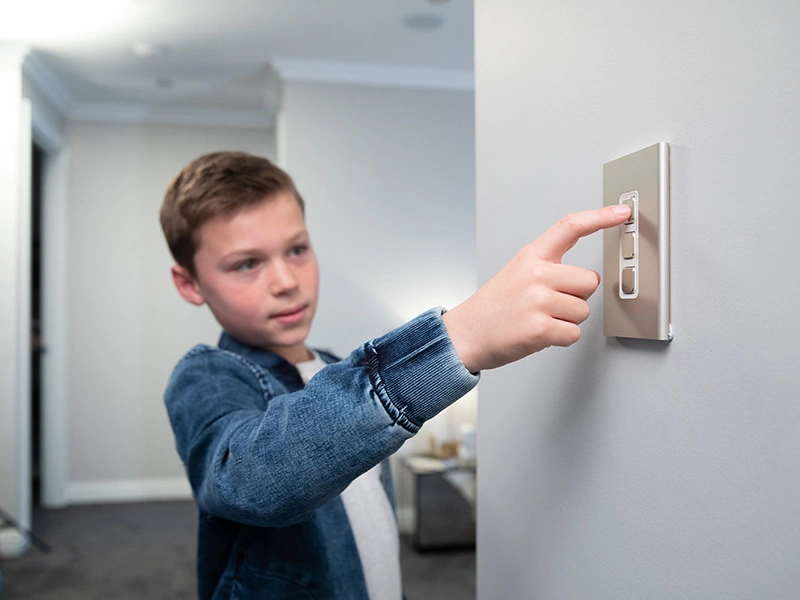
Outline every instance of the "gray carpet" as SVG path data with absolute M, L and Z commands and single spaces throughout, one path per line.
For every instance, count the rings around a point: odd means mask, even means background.
M 63 510 L 36 510 L 34 517 L 35 532 L 52 546 L 52 552 L 46 555 L 33 548 L 22 557 L 0 563 L 3 579 L 2 600 L 106 600 L 144 598 L 150 600 L 179 600 L 196 598 L 194 571 L 196 523 L 196 506 L 190 502 L 154 502 L 150 503 L 71 507 Z M 401 538 L 401 549 L 404 591 L 408 600 L 468 600 L 475 597 L 475 554 L 473 550 L 417 552 L 407 538 Z

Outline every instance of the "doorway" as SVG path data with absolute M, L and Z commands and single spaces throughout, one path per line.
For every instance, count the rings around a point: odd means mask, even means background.
M 31 422 L 31 500 L 34 507 L 41 505 L 42 477 L 41 473 L 42 419 L 42 376 L 41 359 L 44 348 L 42 344 L 41 260 L 42 252 L 42 181 L 44 150 L 34 142 L 32 146 L 31 173 L 31 277 L 31 320 L 30 324 L 31 338 L 31 362 L 30 366 L 31 380 Z

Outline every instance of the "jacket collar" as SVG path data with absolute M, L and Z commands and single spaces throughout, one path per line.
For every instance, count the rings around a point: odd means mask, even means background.
M 278 368 L 293 367 L 290 363 L 280 356 L 266 349 L 249 345 L 239 341 L 223 330 L 218 343 L 219 348 L 236 353 L 268 369 Z
M 230 351 L 245 357 L 259 365 L 268 369 L 289 370 L 296 370 L 294 366 L 282 357 L 266 349 L 249 345 L 241 342 L 229 335 L 227 332 L 223 331 L 220 337 L 218 344 L 219 348 Z M 338 360 L 338 358 L 327 352 L 314 348 L 315 352 L 320 356 L 325 363 L 329 364 Z

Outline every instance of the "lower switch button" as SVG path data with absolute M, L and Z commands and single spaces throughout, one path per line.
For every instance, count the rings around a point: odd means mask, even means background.
M 635 292 L 636 280 L 636 272 L 635 267 L 625 267 L 621 273 L 621 289 L 624 294 L 632 294 Z

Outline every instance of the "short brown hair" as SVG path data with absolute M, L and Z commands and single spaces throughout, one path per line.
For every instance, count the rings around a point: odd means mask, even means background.
M 292 193 L 304 213 L 304 203 L 291 178 L 287 173 L 265 158 L 242 152 L 225 151 L 212 153 L 201 156 L 184 167 L 174 178 L 167 189 L 160 212 L 160 223 L 171 253 L 175 261 L 195 277 L 194 258 L 197 247 L 197 233 L 202 225 L 210 219 L 220 215 L 231 215 L 242 208 L 258 204 L 282 192 Z

